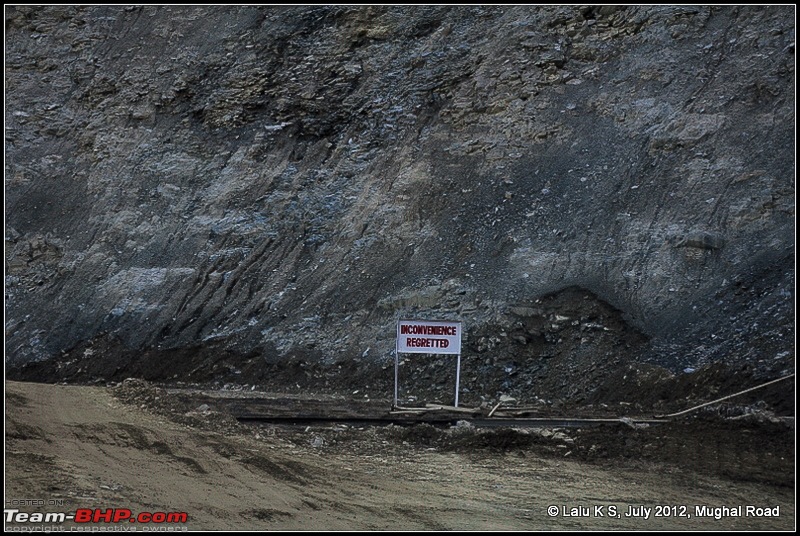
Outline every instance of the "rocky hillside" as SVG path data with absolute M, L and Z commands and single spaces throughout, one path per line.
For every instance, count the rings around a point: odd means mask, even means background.
M 794 7 L 238 7 L 6 6 L 6 361 L 13 367 L 35 362 L 36 378 L 69 368 L 66 378 L 101 379 L 130 374 L 256 383 L 288 362 L 325 367 L 328 384 L 387 369 L 393 348 L 397 317 L 460 319 L 467 326 L 465 380 L 474 391 L 525 391 L 580 398 L 603 389 L 615 372 L 638 363 L 680 375 L 709 365 L 771 379 L 794 369 Z M 419 356 L 415 372 L 436 379 L 436 362 Z

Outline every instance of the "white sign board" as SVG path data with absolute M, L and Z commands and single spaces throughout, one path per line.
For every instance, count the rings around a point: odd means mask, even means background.
M 461 322 L 406 320 L 399 320 L 397 327 L 397 353 L 461 354 L 461 343 L 462 327 Z

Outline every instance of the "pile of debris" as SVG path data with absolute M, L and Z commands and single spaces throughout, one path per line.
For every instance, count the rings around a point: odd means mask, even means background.
M 204 430 L 225 433 L 231 433 L 241 430 L 238 422 L 231 414 L 214 410 L 206 403 L 195 407 L 190 396 L 168 393 L 166 389 L 155 386 L 144 380 L 133 378 L 128 378 L 110 389 L 114 396 L 124 403 L 135 406 L 142 410 L 166 417 L 176 422 Z

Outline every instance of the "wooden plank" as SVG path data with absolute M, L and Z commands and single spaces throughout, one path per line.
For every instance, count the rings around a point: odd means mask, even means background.
M 502 400 L 496 404 L 489 413 L 488 416 L 488 417 L 492 417 L 492 416 L 502 404 L 503 402 Z
M 478 408 L 466 408 L 462 407 L 448 406 L 428 404 L 425 408 L 436 411 L 444 411 L 460 413 L 468 413 L 472 414 L 481 412 Z

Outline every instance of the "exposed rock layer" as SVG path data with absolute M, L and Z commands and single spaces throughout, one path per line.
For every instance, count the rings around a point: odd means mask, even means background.
M 749 363 L 763 376 L 793 368 L 794 186 L 794 7 L 773 7 L 217 7 L 6 7 L 6 360 L 13 365 L 50 358 L 109 339 L 135 361 L 137 353 L 210 348 L 273 363 L 296 357 L 312 361 L 386 363 L 394 346 L 394 321 L 401 316 L 462 319 L 468 328 L 467 353 L 494 375 L 507 360 L 520 360 L 546 384 L 599 362 L 650 362 L 678 371 L 717 361 L 736 366 Z

